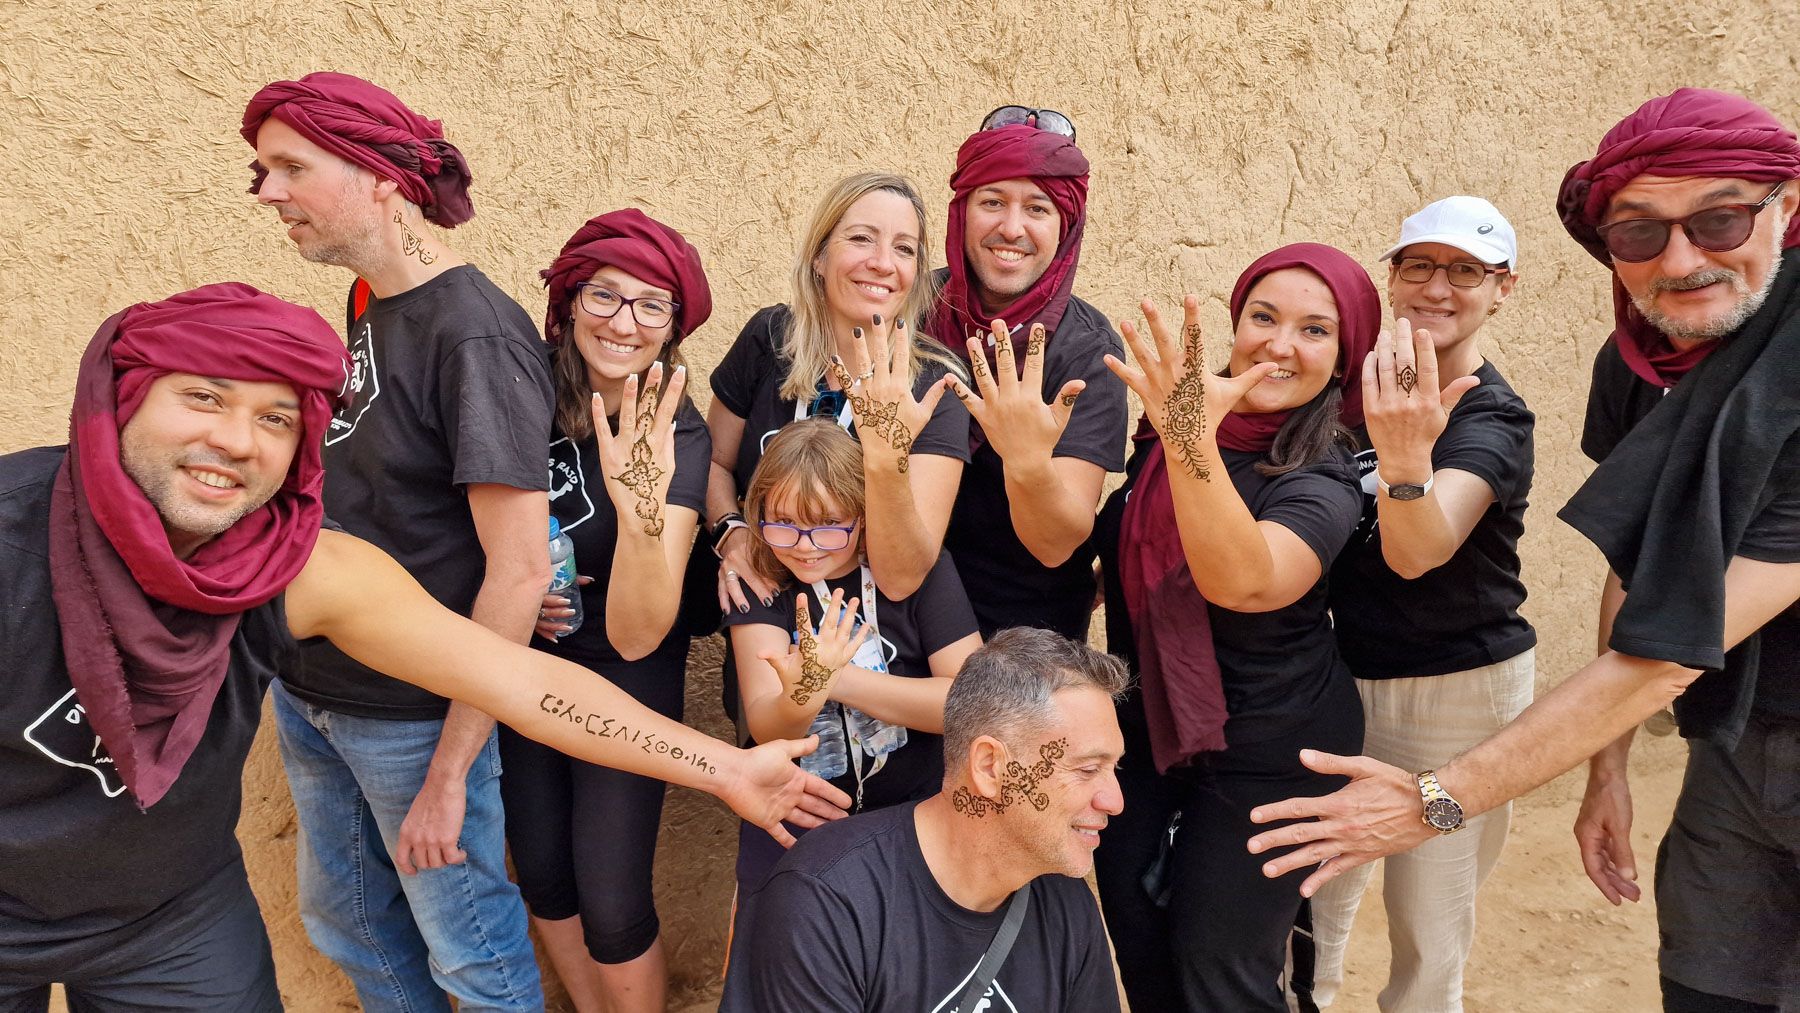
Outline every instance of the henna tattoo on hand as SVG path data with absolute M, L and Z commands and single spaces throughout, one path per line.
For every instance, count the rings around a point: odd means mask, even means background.
M 612 479 L 625 486 L 637 498 L 633 512 L 643 523 L 643 533 L 660 539 L 666 527 L 661 512 L 661 498 L 658 494 L 660 482 L 666 473 L 656 462 L 650 436 L 658 403 L 659 387 L 649 387 L 641 399 L 636 421 L 637 435 L 630 448 L 628 465 Z
M 1040 760 L 1028 768 L 1016 760 L 1009 760 L 1004 770 L 999 799 L 976 795 L 966 786 L 959 786 L 952 796 L 952 805 L 955 810 L 973 818 L 984 818 L 989 812 L 1004 813 L 1007 808 L 1023 800 L 1040 812 L 1049 808 L 1050 800 L 1047 792 L 1039 790 L 1042 781 L 1054 771 L 1056 762 L 1066 755 L 1067 739 L 1061 738 L 1040 746 Z
M 900 402 L 880 400 L 867 393 L 856 393 L 857 387 L 840 361 L 833 360 L 831 367 L 852 406 L 859 430 L 864 434 L 886 440 L 899 455 L 896 467 L 901 474 L 908 474 L 910 450 L 915 438 L 900 415 Z
M 1205 404 L 1203 338 L 1201 329 L 1196 323 L 1184 327 L 1183 376 L 1167 396 L 1164 406 L 1164 422 L 1161 434 L 1189 474 L 1204 481 L 1210 478 L 1211 464 L 1199 444 L 1206 425 Z
M 1046 332 L 1041 324 L 1034 324 L 1028 333 L 1027 356 L 1039 355 L 1043 352 L 1046 341 Z
M 402 211 L 397 210 L 393 219 L 394 222 L 400 225 L 403 237 L 403 248 L 405 256 L 416 256 L 421 263 L 428 266 L 435 262 L 437 255 L 426 251 L 421 237 L 412 231 L 404 220 Z
M 1071 408 L 1073 407 L 1079 395 L 1072 393 L 1063 396 L 1060 400 L 1063 406 Z
M 817 639 L 811 628 L 810 617 L 801 609 L 797 631 L 801 664 L 801 677 L 789 695 L 795 705 L 803 707 L 814 694 L 825 690 L 832 678 L 832 671 L 819 660 Z
M 1402 392 L 1410 396 L 1417 384 L 1417 372 L 1412 364 L 1406 364 L 1401 366 L 1397 374 L 1397 383 Z

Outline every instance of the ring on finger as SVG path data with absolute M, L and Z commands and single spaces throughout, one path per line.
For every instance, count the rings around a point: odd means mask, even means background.
M 859 374 L 854 378 L 853 383 L 858 384 L 871 378 L 874 371 L 872 364 L 868 369 Z
M 726 572 L 726 576 L 728 580 L 735 581 L 739 579 L 739 575 L 737 571 L 728 569 Z

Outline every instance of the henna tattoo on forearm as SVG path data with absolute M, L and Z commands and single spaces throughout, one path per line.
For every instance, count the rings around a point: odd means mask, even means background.
M 1164 404 L 1164 422 L 1161 435 L 1189 474 L 1201 480 L 1209 480 L 1211 471 L 1211 463 L 1201 447 L 1201 438 L 1206 426 L 1205 403 L 1203 338 L 1201 329 L 1196 323 L 1184 327 L 1183 377 L 1169 393 Z
M 830 683 L 832 671 L 819 660 L 816 636 L 810 628 L 810 617 L 802 613 L 797 631 L 801 664 L 801 673 L 799 681 L 791 691 L 790 698 L 795 705 L 804 706 L 814 694 L 823 692 Z
M 621 740 L 637 746 L 646 754 L 667 756 L 671 760 L 682 761 L 713 775 L 718 773 L 717 767 L 703 755 L 672 744 L 658 737 L 655 733 L 632 727 L 617 719 L 590 712 L 582 714 L 575 702 L 566 700 L 551 693 L 544 693 L 538 704 L 540 710 L 579 728 L 588 735 Z
M 1417 385 L 1417 372 L 1412 364 L 1403 364 L 1397 374 L 1397 384 L 1403 393 L 1410 395 Z
M 1066 756 L 1067 738 L 1061 738 L 1039 746 L 1040 760 L 1028 768 L 1016 760 L 1009 760 L 1003 772 L 999 798 L 977 795 L 966 786 L 959 786 L 952 796 L 953 809 L 972 818 L 984 818 L 989 812 L 1004 813 L 1007 808 L 1022 800 L 1028 802 L 1037 812 L 1046 810 L 1050 803 L 1048 793 L 1040 790 L 1041 783 L 1055 770 L 1056 761 Z
M 404 256 L 416 256 L 421 264 L 429 266 L 434 263 L 437 258 L 437 254 L 426 252 L 423 241 L 419 235 L 413 232 L 404 220 L 403 211 L 397 210 L 393 219 L 395 223 L 399 224 L 402 232 Z

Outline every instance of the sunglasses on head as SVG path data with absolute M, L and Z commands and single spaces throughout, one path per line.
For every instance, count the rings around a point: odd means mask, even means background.
M 1692 245 L 1702 250 L 1718 253 L 1728 252 L 1743 246 L 1753 234 L 1757 215 L 1783 191 L 1786 183 L 1778 183 L 1762 200 L 1752 203 L 1735 203 L 1712 206 L 1679 218 L 1631 218 L 1599 226 L 1597 231 L 1613 260 L 1626 263 L 1643 263 L 1660 256 L 1666 248 L 1674 227 L 1680 226 Z
M 985 131 L 1015 125 L 1027 125 L 1066 137 L 1073 141 L 1076 135 L 1076 127 L 1065 114 L 1050 109 L 1037 109 L 1015 105 L 1003 105 L 990 112 L 982 121 L 980 130 Z

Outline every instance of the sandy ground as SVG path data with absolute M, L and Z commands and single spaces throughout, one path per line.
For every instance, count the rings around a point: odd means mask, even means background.
M 1581 773 L 1568 774 L 1516 804 L 1512 831 L 1503 860 L 1481 893 L 1479 934 L 1466 976 L 1465 1013 L 1569 1013 L 1573 1011 L 1649 1013 L 1660 1008 L 1655 969 L 1656 938 L 1654 908 L 1648 888 L 1655 845 L 1667 823 L 1679 788 L 1685 748 L 1678 739 L 1656 739 L 1641 735 L 1632 759 L 1637 853 L 1646 898 L 1642 904 L 1612 908 L 1582 874 L 1570 830 L 1580 803 Z M 1363 905 L 1353 934 L 1343 995 L 1333 1009 L 1345 1013 L 1371 1013 L 1377 1009 L 1375 998 L 1385 981 L 1388 950 L 1379 872 Z M 716 989 L 710 994 L 684 996 L 680 1013 L 713 1013 L 717 1007 Z M 51 1007 L 57 1013 L 66 1010 L 59 994 Z

